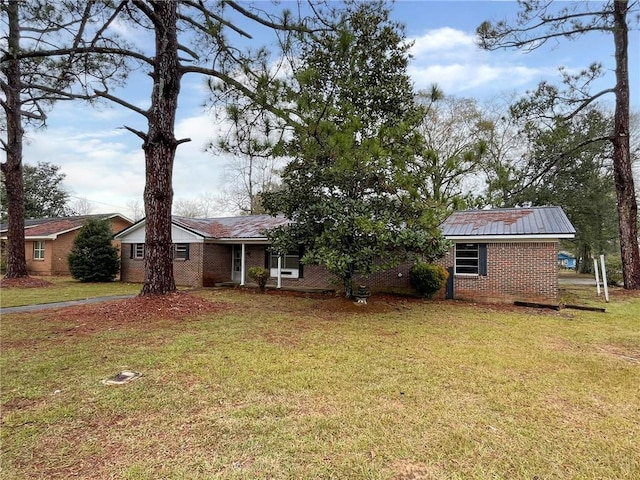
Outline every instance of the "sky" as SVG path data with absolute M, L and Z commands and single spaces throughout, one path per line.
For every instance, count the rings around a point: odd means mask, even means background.
M 595 61 L 602 62 L 608 70 L 603 89 L 613 84 L 613 42 L 611 37 L 598 33 L 591 34 L 576 41 L 547 45 L 530 53 L 518 51 L 482 51 L 475 45 L 475 29 L 484 20 L 515 20 L 518 6 L 514 1 L 401 1 L 394 4 L 392 18 L 405 24 L 407 37 L 415 42 L 411 52 L 413 57 L 408 71 L 417 90 L 426 89 L 435 83 L 448 95 L 473 98 L 483 102 L 532 89 L 542 80 L 559 83 L 559 66 L 576 72 Z M 72 202 L 82 199 L 91 205 L 91 213 L 106 213 L 117 212 L 133 218 L 132 203 L 143 204 L 144 176 L 144 156 L 139 138 L 122 127 L 126 125 L 145 130 L 141 117 L 119 106 L 104 105 L 94 108 L 80 103 L 64 102 L 56 105 L 49 115 L 46 129 L 27 130 L 27 143 L 24 148 L 24 163 L 35 165 L 39 160 L 59 165 L 66 176 L 64 186 L 70 193 Z M 174 166 L 174 202 L 181 200 L 196 200 L 204 196 L 219 195 L 225 183 L 224 172 L 228 159 L 205 152 L 206 145 L 215 139 L 222 126 L 202 105 L 207 96 L 203 78 L 193 75 L 184 77 L 176 125 L 176 138 L 190 138 L 191 142 L 181 144 L 177 151 Z M 632 109 L 640 111 L 640 32 L 636 29 L 630 33 L 629 65 Z M 127 88 L 128 101 L 145 108 L 149 103 L 149 94 L 138 80 L 134 80 Z

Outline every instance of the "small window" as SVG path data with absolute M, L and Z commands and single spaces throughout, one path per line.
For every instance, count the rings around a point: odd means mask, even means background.
M 144 243 L 139 243 L 135 244 L 132 244 L 132 257 L 130 258 L 137 259 L 144 259 L 145 250 L 144 246 L 145 247 Z
M 33 247 L 33 259 L 36 260 L 44 260 L 45 256 L 45 242 L 43 241 L 35 241 Z
M 479 244 L 456 244 L 455 257 L 455 273 L 458 274 L 479 275 Z
M 174 244 L 174 259 L 177 260 L 188 260 L 189 258 L 189 244 L 187 243 L 177 243 L 179 244 Z
M 460 243 L 455 245 L 455 274 L 460 275 L 472 275 L 487 276 L 487 244 L 483 243 L 464 244 Z

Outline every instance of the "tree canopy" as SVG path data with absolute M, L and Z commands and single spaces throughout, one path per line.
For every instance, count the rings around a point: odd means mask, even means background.
M 422 148 L 422 138 L 418 129 L 425 111 L 417 104 L 410 80 L 406 72 L 409 46 L 400 27 L 389 20 L 389 12 L 383 3 L 355 4 L 336 31 L 321 33 L 314 42 L 304 45 L 299 65 L 294 71 L 295 83 L 289 94 L 302 128 L 295 128 L 290 141 L 285 142 L 284 152 L 293 158 L 282 173 L 283 189 L 262 195 L 266 210 L 273 214 L 282 213 L 293 222 L 268 233 L 276 252 L 283 253 L 304 245 L 303 262 L 323 265 L 341 281 L 346 295 L 351 295 L 355 273 L 365 276 L 398 263 L 413 252 L 432 259 L 443 254 L 445 243 L 440 235 L 432 209 L 428 209 L 418 194 L 417 176 L 411 175 L 408 167 Z
M 60 172 L 60 167 L 47 162 L 38 162 L 37 165 L 23 165 L 24 195 L 24 218 L 41 218 L 63 216 L 68 213 L 69 194 L 62 184 L 66 175 Z M 0 216 L 4 222 L 7 217 L 7 194 L 4 181 L 0 185 Z
M 615 97 L 614 126 L 605 138 L 612 144 L 613 171 L 618 211 L 618 227 L 625 289 L 640 289 L 640 248 L 638 244 L 638 213 L 631 159 L 628 54 L 628 40 L 629 22 L 637 22 L 640 3 L 636 1 L 618 0 L 601 3 L 584 1 L 558 4 L 548 1 L 521 1 L 518 17 L 513 22 L 501 21 L 494 23 L 485 20 L 477 29 L 478 40 L 481 47 L 491 50 L 501 48 L 535 49 L 548 42 L 560 39 L 571 39 L 577 36 L 597 32 L 610 34 L 614 48 L 616 83 L 610 87 L 596 92 L 591 91 L 594 81 L 603 75 L 603 65 L 597 61 L 577 74 L 562 70 L 563 88 L 543 82 L 529 98 L 536 101 L 526 102 L 526 114 L 542 119 L 570 119 L 606 95 L 612 93 Z M 598 142 L 603 138 L 595 138 L 591 141 Z

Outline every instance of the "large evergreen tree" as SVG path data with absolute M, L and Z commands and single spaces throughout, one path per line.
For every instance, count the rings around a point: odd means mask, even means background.
M 71 274 L 74 278 L 83 282 L 108 282 L 114 280 L 119 270 L 119 260 L 118 249 L 112 245 L 112 231 L 108 220 L 89 219 L 79 231 L 74 240 L 72 248 L 68 256 L 68 261 Z
M 410 79 L 407 74 L 408 48 L 401 27 L 390 21 L 388 8 L 381 1 L 351 5 L 339 29 L 319 35 L 316 41 L 303 46 L 300 65 L 295 71 L 296 87 L 290 93 L 299 123 L 284 151 L 294 158 L 283 171 L 283 190 L 263 194 L 263 204 L 271 214 L 283 213 L 293 222 L 268 233 L 277 252 L 283 253 L 300 245 L 304 247 L 303 262 L 323 265 L 341 281 L 347 298 L 352 292 L 354 274 L 365 275 L 394 265 L 414 252 L 432 259 L 443 253 L 445 244 L 438 231 L 433 212 L 426 209 L 418 194 L 417 178 L 409 173 L 409 165 L 422 149 L 422 139 L 418 130 L 425 111 L 416 103 Z

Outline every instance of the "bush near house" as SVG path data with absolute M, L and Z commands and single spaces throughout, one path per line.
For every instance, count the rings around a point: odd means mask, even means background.
M 71 274 L 74 278 L 83 282 L 109 282 L 114 280 L 119 270 L 119 259 L 118 250 L 112 244 L 112 234 L 109 222 L 105 220 L 90 219 L 83 226 L 74 240 L 71 251 L 68 256 L 68 261 Z
M 415 288 L 419 295 L 430 299 L 445 285 L 448 277 L 448 271 L 442 266 L 426 263 L 417 263 L 412 266 L 409 272 L 410 285 Z
M 250 268 L 249 268 L 247 273 L 250 279 L 254 281 L 258 286 L 260 291 L 264 292 L 266 288 L 266 284 L 270 276 L 270 272 L 264 267 L 255 266 Z

